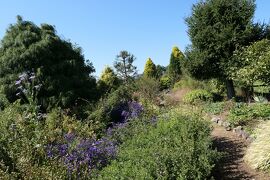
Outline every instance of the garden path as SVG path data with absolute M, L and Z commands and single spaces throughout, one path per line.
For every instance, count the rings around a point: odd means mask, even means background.
M 243 157 L 248 144 L 247 142 L 230 131 L 227 131 L 222 127 L 215 125 L 214 124 L 214 128 L 212 132 L 212 136 L 214 144 L 214 148 L 215 146 L 219 152 L 223 152 L 225 153 L 222 159 L 221 160 L 220 164 L 218 164 L 216 170 L 214 174 L 215 179 L 220 180 L 224 180 L 231 179 L 235 180 L 239 179 L 252 180 L 270 180 L 270 176 L 252 169 L 244 162 Z

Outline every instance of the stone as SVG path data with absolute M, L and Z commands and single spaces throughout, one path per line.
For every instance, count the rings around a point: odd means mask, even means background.
M 237 126 L 237 127 L 233 129 L 234 134 L 235 133 L 238 133 L 243 129 L 242 126 Z
M 244 140 L 245 139 L 249 138 L 249 134 L 247 132 L 243 131 L 242 132 L 241 136 Z
M 229 126 L 225 128 L 227 132 L 228 131 L 231 131 L 231 127 Z
M 225 128 L 230 127 L 232 125 L 228 122 L 224 122 L 223 125 Z
M 252 143 L 255 139 L 254 137 L 249 137 L 246 139 L 248 143 Z
M 222 126 L 223 125 L 223 121 L 221 120 L 219 120 L 218 123 L 219 126 Z
M 220 120 L 220 118 L 218 117 L 213 117 L 211 120 L 211 122 L 218 123 Z

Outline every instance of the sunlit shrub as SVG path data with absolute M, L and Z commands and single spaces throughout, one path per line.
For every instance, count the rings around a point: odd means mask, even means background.
M 211 150 L 211 144 L 209 124 L 194 117 L 182 116 L 176 112 L 172 112 L 160 117 L 160 119 L 155 126 L 147 126 L 149 127 L 146 131 L 138 132 L 131 138 L 125 141 L 120 147 L 117 159 L 112 162 L 113 163 L 103 169 L 99 177 L 101 179 L 124 179 L 128 178 L 133 179 L 207 179 L 209 176 L 214 165 L 214 160 L 217 156 L 216 151 Z
M 212 94 L 205 90 L 199 89 L 195 90 L 194 90 L 188 93 L 184 96 L 183 101 L 186 103 L 195 104 L 193 103 L 205 102 L 209 102 L 213 101 L 213 97 Z

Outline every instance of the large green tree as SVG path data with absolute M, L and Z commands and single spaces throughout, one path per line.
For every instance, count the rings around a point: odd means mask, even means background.
M 125 51 L 120 51 L 120 52 L 116 57 L 116 59 L 114 63 L 114 68 L 115 66 L 116 71 L 121 79 L 125 82 L 127 83 L 130 80 L 134 78 L 137 73 L 137 67 L 133 65 L 133 63 L 135 60 L 136 59 L 135 56 L 127 51 L 123 50 Z
M 192 15 L 186 19 L 188 27 L 188 31 L 192 44 L 192 45 L 187 52 L 187 60 L 188 58 L 187 68 L 192 75 L 198 78 L 203 79 L 218 78 L 226 82 L 227 88 L 227 95 L 230 100 L 235 95 L 234 90 L 233 82 L 226 70 L 231 65 L 233 53 L 238 48 L 249 44 L 252 42 L 262 38 L 263 34 L 263 30 L 259 24 L 253 24 L 252 20 L 255 9 L 255 0 L 203 0 L 194 5 L 192 9 Z
M 184 58 L 184 54 L 180 51 L 178 47 L 174 46 L 176 47 L 173 47 L 170 59 L 170 63 L 168 67 L 168 74 L 170 78 L 173 83 L 177 81 L 178 80 L 179 80 L 181 73 L 181 63 L 182 63 Z
M 28 71 L 34 72 L 39 80 L 42 84 L 42 87 L 39 93 L 38 98 L 40 102 L 45 108 L 57 105 L 64 107 L 70 107 L 83 101 L 91 101 L 95 99 L 95 94 L 96 84 L 95 80 L 91 75 L 94 69 L 91 63 L 84 58 L 81 48 L 63 39 L 58 36 L 54 27 L 48 24 L 44 24 L 38 26 L 29 21 L 25 21 L 18 15 L 17 23 L 12 25 L 7 29 L 6 33 L 1 42 L 0 53 L 0 82 L 1 86 L 0 90 L 7 96 L 10 101 L 14 101 L 16 98 L 15 94 L 16 90 L 14 83 L 19 74 Z
M 156 77 L 156 72 L 157 74 L 156 67 L 156 66 L 153 62 L 151 58 L 148 58 L 145 65 L 144 72 L 143 71 L 144 76 L 148 77 L 152 77 L 152 78 Z

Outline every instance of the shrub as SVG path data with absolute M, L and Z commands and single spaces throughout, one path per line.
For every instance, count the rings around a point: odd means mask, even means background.
M 196 117 L 189 117 L 181 115 L 176 112 L 172 112 L 160 117 L 160 119 L 155 126 L 148 126 L 148 131 L 138 132 L 132 138 L 127 140 L 121 145 L 117 159 L 115 160 L 108 166 L 103 169 L 99 177 L 101 179 L 205 179 L 209 176 L 214 165 L 214 160 L 217 156 L 217 152 L 210 149 L 211 144 L 209 124 L 200 120 Z
M 193 103 L 204 102 L 209 102 L 213 101 L 213 97 L 212 94 L 205 90 L 199 89 L 198 90 L 194 90 L 188 93 L 184 96 L 183 101 L 186 103 L 195 104 Z
M 130 89 L 126 86 L 120 86 L 119 88 L 111 93 L 104 99 L 99 102 L 94 108 L 89 111 L 88 121 L 97 122 L 103 124 L 103 128 L 109 125 L 113 122 L 118 122 L 122 120 L 122 114 L 121 116 L 122 111 L 127 110 L 128 103 L 131 99 L 131 94 Z
M 270 132 L 269 130 L 270 126 L 270 122 L 268 121 L 259 126 L 259 127 L 256 131 L 256 139 L 252 142 L 248 148 L 244 157 L 244 159 L 252 168 L 257 169 L 264 170 L 269 172 L 270 168 L 270 158 L 269 154 L 270 150 L 270 141 L 269 143 L 270 136 Z
M 163 75 L 160 79 L 160 88 L 161 90 L 168 89 L 171 85 L 171 80 L 169 76 L 165 75 Z

